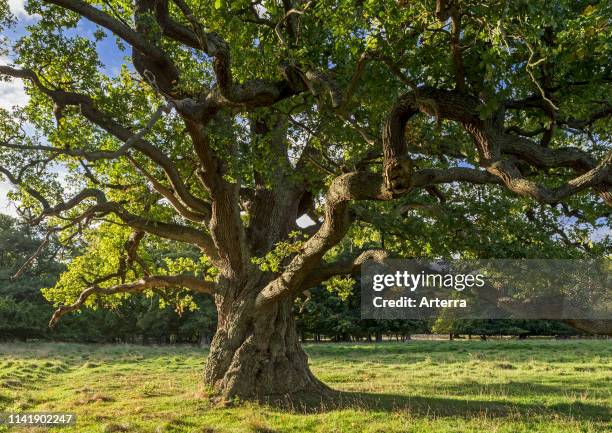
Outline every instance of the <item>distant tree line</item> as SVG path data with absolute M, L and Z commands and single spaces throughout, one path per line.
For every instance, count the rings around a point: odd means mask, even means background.
M 14 218 L 0 214 L 0 340 L 22 340 L 33 339 L 90 342 L 124 342 L 150 344 L 181 343 L 207 344 L 215 333 L 216 313 L 212 299 L 205 295 L 194 295 L 197 310 L 186 309 L 178 314 L 172 303 L 160 308 L 159 295 L 148 297 L 132 297 L 113 309 L 84 309 L 81 314 L 68 316 L 54 330 L 47 326 L 54 309 L 41 294 L 41 287 L 51 287 L 65 268 L 53 239 L 44 245 L 41 253 L 26 267 L 21 268 L 43 244 L 43 236 Z M 405 341 L 415 334 L 446 333 L 452 338 L 458 335 L 484 337 L 498 335 L 514 335 L 521 338 L 532 335 L 576 336 L 575 330 L 561 323 L 552 321 L 496 320 L 417 321 L 403 320 L 361 320 L 359 290 L 342 293 L 331 292 L 327 287 L 320 286 L 310 290 L 295 306 L 298 330 L 303 341 L 381 341 L 385 339 Z M 19 278 L 13 278 L 19 272 Z

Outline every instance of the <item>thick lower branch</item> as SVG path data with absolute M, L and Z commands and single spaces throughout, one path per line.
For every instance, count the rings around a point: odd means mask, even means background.
M 107 296 L 120 293 L 126 293 L 141 292 L 147 289 L 156 288 L 185 288 L 198 293 L 213 293 L 215 288 L 215 284 L 200 278 L 182 275 L 172 276 L 156 275 L 143 278 L 135 282 L 116 285 L 109 288 L 103 288 L 96 286 L 92 286 L 84 290 L 73 304 L 60 306 L 54 313 L 49 323 L 51 327 L 55 326 L 63 315 L 79 310 L 90 296 L 95 295 Z
M 387 189 L 382 175 L 369 172 L 354 172 L 342 175 L 333 180 L 326 196 L 325 209 L 325 219 L 321 227 L 304 245 L 301 252 L 289 263 L 280 276 L 267 285 L 260 293 L 257 298 L 257 305 L 262 306 L 279 297 L 300 293 L 308 276 L 319 265 L 323 255 L 343 238 L 353 220 L 349 208 L 349 201 L 354 200 L 391 200 L 397 196 Z M 448 170 L 442 170 L 430 169 L 417 171 L 413 177 L 413 185 L 422 187 L 442 183 L 449 183 L 457 181 L 472 181 L 476 183 L 498 183 L 499 179 L 489 173 L 467 168 L 456 168 Z

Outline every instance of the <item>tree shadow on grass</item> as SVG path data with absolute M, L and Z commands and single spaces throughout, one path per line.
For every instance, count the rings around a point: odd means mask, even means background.
M 604 422 L 612 421 L 612 414 L 608 407 L 590 403 L 581 402 L 561 403 L 550 405 L 506 401 L 502 400 L 486 400 L 438 397 L 403 396 L 394 394 L 357 392 L 332 391 L 324 397 L 302 396 L 296 399 L 277 400 L 268 404 L 296 413 L 316 413 L 340 410 L 361 410 L 381 412 L 400 412 L 405 411 L 417 416 L 423 416 L 472 418 L 485 416 L 499 418 L 507 417 L 518 418 L 530 418 L 534 416 L 570 417 L 576 419 Z

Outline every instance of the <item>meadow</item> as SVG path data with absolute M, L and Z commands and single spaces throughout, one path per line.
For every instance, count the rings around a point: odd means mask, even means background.
M 239 402 L 229 406 L 219 406 L 202 383 L 202 371 L 206 356 L 206 349 L 182 346 L 87 345 L 58 343 L 0 343 L 0 411 L 71 411 L 77 414 L 77 425 L 55 430 L 66 433 L 163 432 L 217 433 L 231 432 L 274 433 L 391 432 L 454 433 L 463 432 L 510 433 L 533 432 L 543 433 L 610 432 L 612 399 L 612 342 L 603 340 L 471 341 L 413 341 L 405 343 L 359 344 L 306 344 L 314 374 L 339 392 L 337 405 L 324 404 L 307 410 L 282 408 Z M 45 428 L 26 427 L 13 430 L 25 433 L 51 431 Z M 0 426 L 0 432 L 8 431 L 7 426 Z

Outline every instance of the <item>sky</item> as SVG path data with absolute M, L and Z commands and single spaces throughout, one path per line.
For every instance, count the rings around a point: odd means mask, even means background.
M 10 82 L 6 82 L 0 81 L 0 108 L 10 109 L 14 106 L 23 106 L 28 102 L 28 97 L 25 93 L 21 80 L 15 80 Z M 7 200 L 6 195 L 10 187 L 8 182 L 0 181 L 0 212 L 15 215 L 14 208 L 10 206 Z M 6 58 L 0 57 L 0 64 L 7 64 Z

